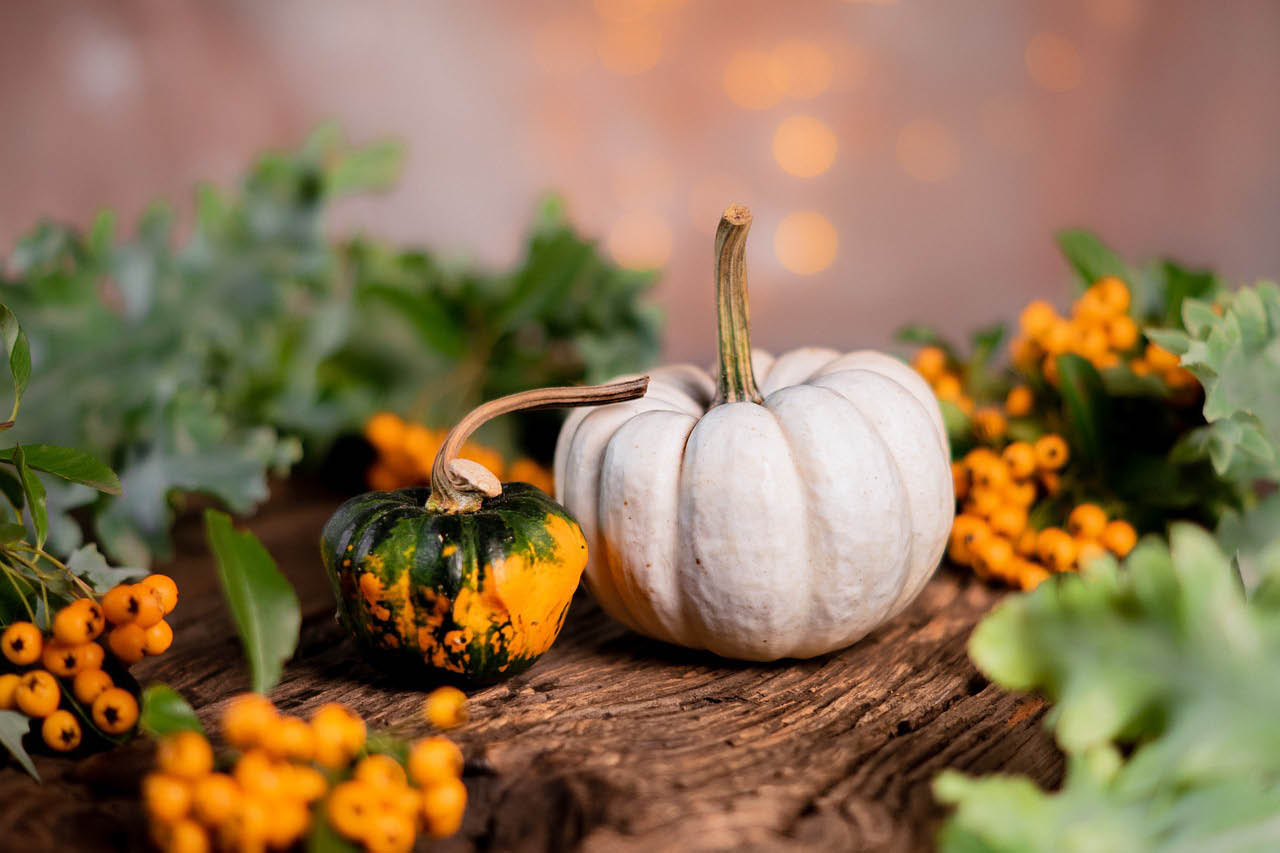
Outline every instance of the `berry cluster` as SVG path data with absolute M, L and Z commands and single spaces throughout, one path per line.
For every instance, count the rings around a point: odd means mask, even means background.
M 463 756 L 456 744 L 441 736 L 424 738 L 408 747 L 404 763 L 388 753 L 370 751 L 364 720 L 339 704 L 324 705 L 308 720 L 280 713 L 266 697 L 245 693 L 232 700 L 221 720 L 222 735 L 235 751 L 225 772 L 216 771 L 214 751 L 204 735 L 188 731 L 163 738 L 157 751 L 156 770 L 144 779 L 143 795 L 156 845 L 169 853 L 202 853 L 213 848 L 238 851 L 291 848 L 308 832 L 321 814 L 335 832 L 375 853 L 410 850 L 420 829 L 433 837 L 445 837 L 459 830 L 468 795 L 461 779 Z M 434 694 L 427 700 L 427 716 L 454 703 Z
M 1054 572 L 1074 571 L 1105 550 L 1123 558 L 1133 547 L 1137 537 L 1133 527 L 1123 520 L 1108 520 L 1104 511 L 1094 503 L 1082 503 L 1073 508 L 1067 518 L 1067 530 L 1052 526 L 1037 531 L 1028 524 L 1028 510 L 1040 496 L 1054 496 L 1060 487 L 1059 472 L 1069 459 L 1066 442 L 1058 435 L 1048 434 L 1031 443 L 1020 441 L 1007 444 L 999 454 L 986 447 L 975 448 L 952 467 L 956 495 L 961 507 L 953 526 L 947 555 L 956 563 L 971 567 L 983 579 L 997 579 L 1031 590 Z
M 379 490 L 390 490 L 427 482 L 436 455 L 446 436 L 446 432 L 432 430 L 420 424 L 406 422 L 394 413 L 384 412 L 373 415 L 365 424 L 364 435 L 377 452 L 379 458 L 369 469 L 367 477 L 370 487 Z M 480 463 L 501 480 L 527 482 L 550 494 L 555 490 L 552 475 L 545 467 L 528 458 L 520 458 L 508 465 L 501 453 L 494 449 L 474 442 L 466 442 L 458 456 Z
M 110 622 L 112 627 L 105 639 L 112 656 L 124 667 L 140 661 L 144 654 L 160 654 L 169 648 L 174 634 L 164 618 L 177 605 L 178 587 L 170 577 L 154 573 L 140 583 L 119 585 L 104 595 L 101 603 L 89 597 L 75 599 L 55 613 L 48 635 L 30 621 L 10 623 L 0 636 L 0 649 L 8 663 L 20 671 L 0 674 L 0 710 L 16 709 L 31 718 L 41 720 L 42 740 L 53 750 L 68 752 L 79 746 L 83 738 L 82 719 L 90 720 L 101 733 L 114 736 L 130 732 L 138 720 L 138 700 L 132 692 L 116 685 L 107 669 L 107 652 L 99 641 Z

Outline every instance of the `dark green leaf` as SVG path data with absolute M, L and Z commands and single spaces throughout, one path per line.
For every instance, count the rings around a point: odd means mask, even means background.
M 1210 271 L 1197 271 L 1189 270 L 1171 261 L 1161 261 L 1160 266 L 1165 285 L 1165 309 L 1162 319 L 1162 325 L 1176 327 L 1181 325 L 1183 306 L 1186 299 L 1204 299 L 1212 296 L 1219 287 L 1218 277 Z
M 0 712 L 0 742 L 29 775 L 38 782 L 42 781 L 33 763 L 22 742 L 23 738 L 30 729 L 31 720 L 19 711 L 5 710 Z
M 27 534 L 27 530 L 24 524 L 9 522 L 0 522 L 0 545 L 8 545 L 24 540 Z
M 306 853 L 357 853 L 360 848 L 338 833 L 329 822 L 327 808 L 317 808 L 314 813 L 311 830 L 306 839 Z
M 119 494 L 121 488 L 119 479 L 111 469 L 90 454 L 74 448 L 43 444 L 23 445 L 27 465 L 31 468 L 45 472 L 69 481 L 80 483 L 109 494 Z M 13 448 L 0 449 L 0 461 L 13 461 Z
M 20 512 L 25 505 L 25 495 L 20 480 L 8 469 L 0 468 L 0 490 L 12 505 L 14 509 Z
M 402 289 L 386 285 L 370 284 L 361 289 L 362 296 L 369 299 L 383 301 L 392 307 L 411 323 L 426 346 L 449 359 L 460 359 L 467 351 L 467 341 L 456 318 L 450 316 L 441 305 L 432 299 L 430 294 L 422 293 L 415 295 Z
M 36 532 L 37 547 L 43 547 L 48 534 L 49 523 L 44 486 L 27 465 L 24 450 L 20 445 L 13 449 L 12 461 L 17 467 L 19 478 L 22 483 L 28 510 Z
M 182 731 L 193 731 L 204 734 L 203 726 L 191 706 L 177 691 L 165 684 L 153 684 L 143 690 L 139 724 L 142 730 L 151 737 L 160 737 Z
M 8 428 L 16 418 L 20 407 L 20 403 L 29 381 L 31 372 L 31 364 L 29 347 L 26 336 L 20 325 L 16 316 L 6 305 L 0 304 L 0 336 L 3 336 L 9 368 L 14 387 L 12 408 L 7 424 L 0 424 L 0 428 Z
M 1107 276 L 1115 276 L 1127 282 L 1134 277 L 1125 262 L 1114 252 L 1103 244 L 1097 236 L 1086 230 L 1073 229 L 1059 232 L 1057 236 L 1058 245 L 1079 277 L 1082 287 L 1086 287 Z
M 1064 354 L 1057 357 L 1059 376 L 1059 388 L 1069 426 L 1068 436 L 1076 453 L 1087 462 L 1098 463 L 1103 459 L 1102 437 L 1108 414 L 1108 401 L 1100 376 L 1089 361 L 1075 354 Z
M 903 343 L 919 346 L 937 346 L 947 354 L 949 360 L 958 361 L 958 356 L 953 346 L 935 329 L 929 326 L 918 324 L 910 324 L 899 328 L 895 334 L 895 339 Z
M 251 688 L 254 692 L 266 693 L 276 684 L 282 671 L 283 664 L 296 650 L 300 625 L 299 603 L 296 594 L 267 551 L 252 533 L 235 531 L 229 515 L 209 508 L 204 515 L 206 534 L 216 559 L 220 581 L 249 664 Z

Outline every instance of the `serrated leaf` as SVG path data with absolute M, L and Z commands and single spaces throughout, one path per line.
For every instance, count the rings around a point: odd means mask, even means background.
M 181 731 L 193 731 L 204 734 L 203 726 L 191 706 L 177 691 L 165 684 L 154 684 L 147 687 L 142 691 L 139 724 L 142 730 L 151 737 L 161 737 Z
M 285 661 L 293 654 L 297 646 L 301 620 L 298 600 L 296 594 L 267 551 L 252 533 L 235 531 L 230 516 L 209 508 L 204 515 L 206 535 L 216 560 L 221 585 L 249 664 L 251 688 L 256 693 L 267 693 L 278 682 Z
M 83 484 L 102 492 L 110 494 L 120 494 L 120 480 L 110 468 L 88 453 L 74 448 L 43 444 L 29 444 L 22 447 L 29 467 L 69 481 Z M 14 448 L 0 449 L 0 461 L 13 461 Z
M 31 720 L 19 711 L 3 710 L 0 714 L 0 742 L 11 755 L 33 779 L 40 783 L 40 777 L 33 763 L 22 742 L 23 738 L 29 730 L 31 725 Z

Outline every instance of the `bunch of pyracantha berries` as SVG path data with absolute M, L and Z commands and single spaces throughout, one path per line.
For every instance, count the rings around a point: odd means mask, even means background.
M 53 615 L 48 632 L 41 631 L 33 621 L 20 621 L 9 624 L 0 636 L 0 649 L 11 670 L 0 675 L 0 710 L 17 710 L 40 723 L 41 737 L 50 748 L 66 753 L 81 745 L 85 724 L 91 721 L 98 731 L 109 736 L 124 735 L 133 729 L 140 715 L 137 695 L 125 686 L 117 686 L 112 670 L 119 676 L 146 655 L 159 655 L 168 649 L 173 639 L 172 629 L 164 619 L 177 605 L 178 587 L 167 575 L 153 574 L 136 584 L 121 584 L 111 589 L 98 601 L 91 597 L 76 598 Z
M 214 847 L 242 851 L 289 848 L 305 836 L 326 830 L 373 853 L 410 851 L 420 831 L 436 839 L 454 834 L 461 824 L 468 795 L 460 777 L 464 758 L 455 743 L 439 734 L 408 744 L 383 736 L 368 736 L 365 721 L 336 703 L 322 706 L 308 720 L 281 713 L 265 696 L 244 693 L 232 700 L 221 719 L 222 736 L 232 751 L 220 761 L 203 733 L 184 731 L 164 737 L 158 745 L 155 770 L 144 779 L 143 793 L 155 844 L 172 853 L 202 853 Z M 426 717 L 439 728 L 449 728 L 465 720 L 465 695 L 454 687 L 436 689 L 426 700 Z

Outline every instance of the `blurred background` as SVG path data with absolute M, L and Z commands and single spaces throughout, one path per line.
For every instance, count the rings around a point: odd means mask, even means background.
M 1008 0 L 767 3 L 718 0 L 598 0 L 494 4 L 430 2 L 67 0 L 56 3 L 6 3 L 0 11 L 0 176 L 0 243 L 6 252 L 42 216 L 87 226 L 97 208 L 115 207 L 125 229 L 155 196 L 172 199 L 183 222 L 198 180 L 231 186 L 256 153 L 294 146 L 322 119 L 337 119 L 355 143 L 394 136 L 408 152 L 403 174 L 389 194 L 343 201 L 330 228 L 368 231 L 384 239 L 503 267 L 516 263 L 537 197 L 550 188 L 564 194 L 570 222 L 624 266 L 666 268 L 654 294 L 666 315 L 663 356 L 706 361 L 712 355 L 711 238 L 719 209 L 732 200 L 749 203 L 757 216 L 750 252 L 755 341 L 774 350 L 803 343 L 884 346 L 904 321 L 930 323 L 952 333 L 1015 311 L 1033 295 L 1064 301 L 1066 270 L 1051 241 L 1056 228 L 1088 225 L 1130 257 L 1165 252 L 1243 280 L 1280 273 L 1280 97 L 1280 4 L 1263 0 L 1205 3 L 1192 0 Z

